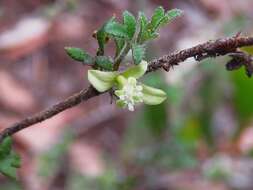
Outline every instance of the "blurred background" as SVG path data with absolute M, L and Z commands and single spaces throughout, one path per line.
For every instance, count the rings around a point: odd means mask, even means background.
M 111 103 L 108 94 L 98 97 L 21 132 L 14 136 L 15 148 L 22 156 L 22 166 L 18 172 L 18 181 L 13 181 L 0 175 L 0 190 L 7 190 L 141 190 L 200 190 L 204 189 L 221 190 L 253 190 L 253 80 L 246 77 L 244 69 L 231 72 L 225 71 L 225 63 L 229 60 L 228 56 L 215 59 L 207 59 L 200 64 L 191 59 L 176 67 L 168 73 L 157 72 L 144 76 L 145 83 L 165 90 L 168 95 L 167 101 L 159 106 L 139 106 L 134 113 L 118 109 Z M 184 15 L 162 30 L 160 38 L 148 44 L 147 58 L 148 60 L 213 39 L 235 35 L 239 30 L 245 35 L 253 35 L 253 0 L 77 0 L 0 0 L 0 129 L 3 129 L 14 122 L 48 107 L 88 86 L 86 74 L 88 68 L 68 58 L 64 50 L 65 45 L 79 47 L 95 54 L 97 46 L 96 40 L 92 38 L 92 33 L 114 14 L 119 18 L 123 10 L 128 10 L 136 15 L 139 10 L 143 11 L 150 17 L 154 9 L 161 5 L 167 9 L 178 8 L 184 10 Z M 247 47 L 245 51 L 253 54 L 253 47 Z M 107 54 L 113 53 L 110 47 Z

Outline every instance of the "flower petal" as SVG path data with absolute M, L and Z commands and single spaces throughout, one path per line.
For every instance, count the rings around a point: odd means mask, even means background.
M 144 85 L 142 85 L 143 87 L 143 100 L 145 104 L 150 105 L 156 105 L 162 103 L 167 97 L 166 93 L 163 91 L 159 89 Z
M 129 111 L 134 111 L 134 105 L 130 103 L 129 102 L 128 107 Z
M 129 77 L 128 79 L 128 83 L 133 86 L 136 86 L 137 82 L 135 78 L 133 77 Z

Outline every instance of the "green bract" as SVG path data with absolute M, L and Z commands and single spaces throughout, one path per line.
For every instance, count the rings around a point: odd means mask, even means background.
M 107 72 L 96 70 L 89 70 L 88 73 L 88 79 L 91 84 L 100 92 L 104 92 L 110 89 L 114 84 L 116 76 L 117 78 L 118 73 L 116 72 Z
M 94 70 L 88 70 L 88 80 L 99 92 L 103 92 L 111 88 L 115 87 L 115 95 L 119 98 L 116 102 L 118 106 L 123 108 L 127 107 L 130 111 L 134 111 L 134 105 L 143 102 L 149 105 L 156 105 L 162 103 L 166 98 L 166 93 L 162 90 L 151 87 L 138 82 L 137 83 L 137 79 L 144 75 L 147 69 L 148 64 L 146 61 L 142 61 L 139 65 L 131 67 L 122 73 L 118 72 L 109 72 Z

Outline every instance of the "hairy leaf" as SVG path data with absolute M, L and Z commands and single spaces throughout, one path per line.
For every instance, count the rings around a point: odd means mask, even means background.
M 147 26 L 148 22 L 148 20 L 145 14 L 146 13 L 140 12 L 139 13 L 138 20 L 139 18 L 141 27 L 143 29 Z
M 143 13 L 138 15 L 141 21 L 141 33 L 139 41 L 142 43 L 149 40 L 152 40 L 158 37 L 159 36 L 158 31 L 162 26 L 164 26 L 177 17 L 181 15 L 182 15 L 182 11 L 178 9 L 173 9 L 165 13 L 163 8 L 161 7 L 156 8 L 150 22 L 147 23 L 147 20 Z
M 104 22 L 104 24 L 96 33 L 95 35 L 98 42 L 99 48 L 98 55 L 103 55 L 104 53 L 105 44 L 108 42 L 109 37 L 105 30 L 106 25 L 110 24 L 111 22 L 115 22 L 115 17 L 110 18 L 105 24 Z
M 174 9 L 167 11 L 166 16 L 168 16 L 170 19 L 171 20 L 176 18 L 177 17 L 181 16 L 183 13 L 183 11 L 179 9 Z
M 135 33 L 136 29 L 136 20 L 135 18 L 130 12 L 126 11 L 123 13 L 123 17 L 124 25 L 126 28 L 126 30 L 128 34 L 129 39 L 132 39 Z
M 140 25 L 140 31 L 139 35 L 138 40 L 139 43 L 143 43 L 144 42 L 149 38 L 150 34 L 150 32 L 152 31 L 148 30 L 148 26 L 149 22 L 146 16 L 143 12 L 139 12 L 139 17 L 138 17 Z
M 109 22 L 105 25 L 104 30 L 107 33 L 112 36 L 120 38 L 128 38 L 128 32 L 125 26 L 115 21 L 110 21 L 112 22 Z
M 100 68 L 104 70 L 111 71 L 113 70 L 113 62 L 111 58 L 107 56 L 97 56 L 95 59 L 96 63 Z
M 73 59 L 77 61 L 83 62 L 83 63 L 87 64 L 91 64 L 95 61 L 93 61 L 93 57 L 83 50 L 79 48 L 69 47 L 65 47 L 65 49 L 68 55 Z
M 153 33 L 159 26 L 161 21 L 165 16 L 165 12 L 163 8 L 164 7 L 159 6 L 161 7 L 156 8 L 153 15 L 150 23 L 148 27 Z
M 145 55 L 145 47 L 144 45 L 140 45 L 134 44 L 132 47 L 132 53 L 133 59 L 135 64 L 137 65 L 144 59 Z
M 168 13 L 166 13 L 164 18 L 161 20 L 160 25 L 161 26 L 163 26 L 169 23 L 176 18 L 182 15 L 183 13 L 183 11 L 178 9 L 173 9 L 168 11 L 166 12 Z
M 115 57 L 119 55 L 119 54 L 123 48 L 125 44 L 125 40 L 121 38 L 115 38 L 116 50 L 116 56 Z

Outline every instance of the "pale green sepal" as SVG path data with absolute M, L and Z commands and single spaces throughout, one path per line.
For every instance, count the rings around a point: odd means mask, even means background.
M 96 70 L 88 70 L 88 79 L 90 83 L 91 83 L 94 88 L 100 92 L 103 92 L 111 88 L 114 84 L 116 78 L 118 74 L 117 72 L 107 72 Z
M 142 60 L 140 64 L 136 66 L 131 67 L 122 73 L 120 74 L 126 78 L 133 77 L 137 79 L 141 77 L 145 74 L 146 70 L 147 70 L 148 64 L 146 61 Z
M 117 106 L 121 108 L 125 108 L 126 106 L 126 104 L 124 100 L 117 100 L 116 103 Z
M 143 95 L 143 100 L 145 104 L 150 105 L 157 105 L 161 103 L 167 98 L 167 94 L 163 91 L 159 89 L 144 85 L 142 85 L 143 89 L 142 91 Z
M 113 93 L 115 93 L 115 95 L 119 97 L 119 96 L 123 95 L 123 91 L 121 90 L 117 90 Z

